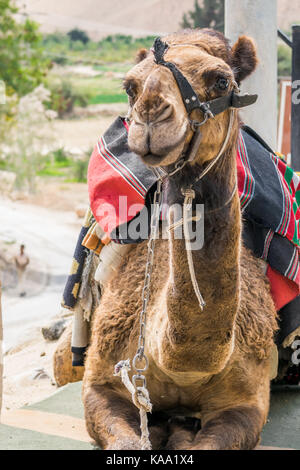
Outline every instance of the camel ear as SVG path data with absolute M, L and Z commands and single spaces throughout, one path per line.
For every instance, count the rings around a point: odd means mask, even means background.
M 250 38 L 246 36 L 241 36 L 235 44 L 232 49 L 233 59 L 233 64 L 236 80 L 239 83 L 251 74 L 255 70 L 258 63 L 257 53 L 256 48 L 254 41 Z
M 149 52 L 147 49 L 143 48 L 139 50 L 136 56 L 136 61 L 135 59 L 136 64 L 137 64 L 144 60 L 147 56 Z

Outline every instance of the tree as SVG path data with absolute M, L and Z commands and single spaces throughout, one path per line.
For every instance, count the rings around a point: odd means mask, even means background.
M 75 28 L 73 29 L 67 33 L 67 34 L 72 42 L 79 41 L 85 44 L 88 42 L 89 42 L 89 38 L 87 34 L 83 31 L 77 28 Z
M 56 135 L 51 123 L 56 117 L 56 112 L 48 109 L 45 105 L 50 99 L 51 92 L 41 84 L 30 93 L 20 98 L 15 105 L 15 110 L 13 120 L 13 124 L 7 128 L 5 135 L 4 140 L 0 142 L 0 157 L 7 162 L 10 169 L 14 171 L 17 177 L 16 186 L 20 188 L 25 188 L 30 192 L 35 192 L 36 176 L 37 170 L 41 164 L 42 158 L 47 156 L 51 151 L 57 150 L 58 146 Z
M 198 0 L 195 0 L 194 6 L 194 10 L 187 13 L 183 15 L 183 19 L 181 25 L 184 28 L 205 28 L 209 27 L 224 32 L 224 16 L 225 0 L 203 0 L 203 6 L 200 6 Z
M 15 14 L 19 11 L 12 0 L 0 0 L 0 79 L 5 83 L 7 95 L 11 95 L 16 92 L 20 97 L 30 92 L 41 83 L 50 64 L 48 59 L 44 57 L 42 49 L 42 39 L 38 31 L 38 25 L 34 22 L 28 19 L 23 22 L 18 23 L 15 19 Z

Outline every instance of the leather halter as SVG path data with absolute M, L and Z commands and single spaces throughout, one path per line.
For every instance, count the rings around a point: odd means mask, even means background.
M 172 176 L 182 169 L 187 163 L 193 161 L 196 156 L 201 140 L 201 136 L 200 127 L 206 123 L 209 118 L 212 118 L 228 109 L 233 108 L 239 109 L 253 104 L 257 101 L 258 95 L 249 95 L 251 94 L 240 95 L 234 91 L 225 96 L 208 101 L 200 102 L 199 97 L 188 80 L 177 67 L 174 63 L 165 61 L 164 56 L 166 52 L 171 46 L 164 42 L 158 37 L 155 41 L 152 50 L 156 64 L 168 68 L 172 73 L 179 89 L 184 105 L 188 114 L 191 127 L 194 134 L 187 153 L 176 162 L 174 170 L 168 173 L 162 168 L 159 170 L 167 176 Z M 201 122 L 190 119 L 190 114 L 196 109 L 200 109 L 205 118 Z
M 172 73 L 175 79 L 181 94 L 187 113 L 190 115 L 193 110 L 200 109 L 205 115 L 208 114 L 211 118 L 223 112 L 229 108 L 242 108 L 253 104 L 257 101 L 258 95 L 248 95 L 250 94 L 240 95 L 233 91 L 227 95 L 210 101 L 200 102 L 198 96 L 190 83 L 174 63 L 164 61 L 164 56 L 166 52 L 170 47 L 167 43 L 163 42 L 160 38 L 156 38 L 153 48 L 153 51 L 156 64 L 161 65 L 169 69 Z

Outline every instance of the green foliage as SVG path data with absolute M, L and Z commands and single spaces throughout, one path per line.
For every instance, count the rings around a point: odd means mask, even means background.
M 43 44 L 45 45 L 53 43 L 60 44 L 69 42 L 69 40 L 68 36 L 63 33 L 58 32 L 52 33 L 43 36 Z
M 292 52 L 291 48 L 286 45 L 282 44 L 281 43 L 278 47 L 278 75 L 281 76 L 291 76 L 292 68 Z
M 12 125 L 6 126 L 6 132 L 3 141 L 0 141 L 0 152 L 1 158 L 6 160 L 10 168 L 16 175 L 16 187 L 23 188 L 31 192 L 35 192 L 35 178 L 37 170 L 42 166 L 44 157 L 49 153 L 49 149 L 55 149 L 56 142 L 51 123 L 56 116 L 55 112 L 46 108 L 46 103 L 49 101 L 50 93 L 43 85 L 39 85 L 30 93 L 22 97 L 16 102 L 13 116 L 10 120 Z M 13 98 L 9 97 L 8 102 L 13 103 Z M 8 120 L 8 115 L 4 113 L 4 118 Z
M 122 87 L 122 78 L 132 65 L 128 64 L 112 64 L 105 66 L 97 66 L 96 68 L 100 75 L 92 76 L 83 76 L 75 72 L 76 68 L 68 70 L 67 69 L 55 68 L 48 74 L 47 81 L 47 86 L 52 92 L 50 107 L 58 112 L 60 117 L 63 118 L 68 114 L 72 113 L 74 106 L 84 107 L 91 104 L 99 104 L 127 102 L 127 96 Z M 64 91 L 61 84 L 64 83 Z M 92 72 L 94 70 L 90 67 Z
M 36 168 L 36 173 L 38 176 L 60 178 L 65 182 L 82 183 L 86 183 L 87 179 L 87 172 L 89 159 L 93 149 L 91 149 L 79 158 L 73 158 L 67 154 L 64 148 L 61 148 L 51 152 L 40 160 L 40 164 Z M 1 161 L 0 163 L 0 169 L 1 167 Z
M 72 64 L 80 62 L 87 62 L 99 65 L 111 62 L 116 63 L 129 61 L 133 63 L 137 51 L 141 48 L 150 48 L 154 41 L 154 36 L 150 36 L 143 38 L 134 38 L 129 35 L 111 35 L 98 42 L 89 40 L 86 44 L 79 40 L 71 40 L 69 36 L 59 33 L 55 33 L 46 35 L 43 40 L 43 44 L 47 54 L 53 62 L 60 63 L 67 63 Z
M 139 49 L 144 48 L 149 49 L 153 44 L 155 38 L 154 36 L 150 36 L 143 38 L 134 38 L 131 36 L 120 35 L 109 36 L 98 43 L 99 51 L 99 58 L 104 62 L 123 62 L 127 61 L 134 62 L 136 54 Z
M 38 27 L 36 23 L 28 19 L 23 23 L 17 23 L 13 16 L 19 11 L 14 4 L 13 0 L 0 0 L 0 79 L 5 82 L 7 93 L 11 96 L 15 91 L 20 97 L 30 92 L 41 83 L 49 66 L 49 60 L 43 56 L 41 37 L 38 31 Z
M 72 42 L 80 42 L 83 44 L 87 44 L 89 41 L 90 40 L 88 36 L 85 31 L 81 30 L 77 28 L 75 28 L 73 29 L 67 33 L 68 36 Z
M 50 153 L 40 161 L 40 165 L 36 168 L 38 176 L 44 176 L 61 177 L 66 175 L 66 169 L 72 167 L 74 163 L 71 158 L 67 155 L 64 148 L 60 148 Z
M 83 159 L 77 160 L 74 162 L 73 171 L 73 181 L 76 182 L 86 182 L 87 180 L 87 172 L 89 160 L 89 158 L 85 158 Z
M 92 104 L 99 104 L 118 103 L 125 103 L 129 100 L 128 99 L 125 93 L 120 93 L 112 94 L 106 93 L 108 94 L 99 94 L 90 98 L 89 103 Z
M 224 32 L 224 16 L 225 0 L 203 0 L 203 6 L 200 6 L 198 0 L 195 0 L 194 6 L 194 10 L 184 14 L 183 19 L 181 25 L 184 28 L 213 28 L 219 31 Z
M 87 106 L 89 101 L 89 97 L 87 93 L 76 91 L 71 81 L 67 79 L 63 79 L 57 78 L 56 80 L 47 82 L 49 88 L 51 92 L 51 100 L 48 107 L 53 110 L 57 112 L 60 118 L 64 117 L 66 114 L 70 114 L 73 110 L 75 105 L 83 107 Z
M 69 159 L 66 153 L 64 148 L 62 147 L 54 151 L 53 152 L 54 161 L 59 164 L 65 164 L 69 163 Z
M 60 33 L 47 34 L 42 41 L 47 55 L 54 62 L 60 65 L 92 64 L 95 70 L 99 71 L 99 76 L 93 77 L 83 77 L 73 73 L 64 71 L 63 79 L 60 75 L 60 71 L 54 68 L 48 75 L 47 86 L 52 91 L 52 101 L 50 105 L 62 117 L 72 112 L 75 105 L 84 107 L 88 104 L 99 104 L 127 102 L 127 97 L 122 88 L 122 78 L 131 67 L 134 62 L 137 51 L 141 48 L 150 48 L 154 41 L 154 37 L 150 36 L 143 38 L 134 38 L 128 35 L 111 35 L 97 42 L 91 40 L 85 44 L 79 41 L 72 42 L 68 35 Z
M 54 55 L 52 59 L 54 63 L 59 64 L 57 65 L 62 65 L 62 66 L 67 64 L 68 63 L 68 59 L 66 55 L 65 54 L 63 55 Z

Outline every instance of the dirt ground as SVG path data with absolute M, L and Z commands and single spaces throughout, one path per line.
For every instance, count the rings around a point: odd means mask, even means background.
M 15 196 L 16 201 L 21 201 L 25 204 L 30 204 L 43 207 L 51 210 L 52 211 L 67 211 L 74 212 L 79 207 L 88 207 L 88 194 L 87 185 L 84 183 L 66 183 L 53 179 L 46 181 L 41 179 L 38 184 L 37 194 L 31 195 L 25 195 L 19 194 Z
M 4 385 L 3 410 L 13 409 L 37 402 L 55 392 L 57 388 L 53 382 L 52 357 L 57 344 L 46 342 L 41 333 L 41 328 L 56 316 L 61 314 L 60 302 L 65 282 L 71 263 L 73 253 L 82 221 L 76 214 L 76 209 L 80 208 L 84 210 L 88 207 L 88 193 L 86 184 L 63 183 L 58 180 L 52 178 L 38 180 L 37 192 L 33 195 L 14 193 L 11 198 L 0 198 L 0 254 L 8 263 L 6 267 L 0 265 L 0 277 L 5 284 L 2 298 L 4 331 L 4 346 L 6 353 L 4 357 Z M 18 297 L 16 282 L 16 274 L 12 259 L 17 252 L 21 243 L 25 243 L 27 252 L 31 260 L 26 282 L 27 295 L 24 299 Z M 76 145 L 88 145 L 88 140 L 95 141 L 96 119 L 88 120 L 85 124 L 75 121 L 77 125 L 73 136 L 77 136 Z M 75 127 L 69 121 L 56 123 L 60 129 L 66 130 L 71 139 Z M 40 377 L 34 378 L 40 368 L 46 373 Z M 80 131 L 84 134 L 83 138 Z
M 47 397 L 57 390 L 52 377 L 52 357 L 56 347 L 56 343 L 47 343 L 43 338 L 39 329 L 36 329 L 35 336 L 29 341 L 10 351 L 4 358 L 4 379 L 3 410 L 7 410 L 19 408 L 25 405 L 34 403 L 42 399 Z M 40 368 L 46 372 L 44 378 L 34 378 Z
M 41 327 L 49 325 L 56 316 L 60 318 L 67 313 L 60 306 L 62 294 L 82 220 L 78 218 L 74 210 L 79 202 L 87 204 L 86 185 L 69 185 L 65 188 L 61 188 L 59 183 L 52 182 L 44 186 L 43 197 L 38 194 L 24 201 L 12 201 L 8 199 L 0 198 L 0 250 L 2 262 L 2 272 L 0 272 L 3 287 L 2 306 L 4 337 L 4 409 L 10 409 L 33 403 L 55 392 L 56 387 L 53 383 L 52 356 L 57 344 L 45 341 L 41 333 Z M 26 293 L 25 297 L 19 297 L 16 272 L 13 262 L 13 256 L 18 252 L 20 243 L 25 243 L 27 254 L 30 258 L 24 289 Z M 39 375 L 37 370 L 43 370 L 43 375 Z
M 92 105 L 86 108 L 77 108 L 74 113 L 75 118 L 71 119 L 57 120 L 54 123 L 54 130 L 61 146 L 70 151 L 75 150 L 73 151 L 81 150 L 85 151 L 93 149 L 98 139 L 111 124 L 119 115 L 125 116 L 127 111 L 127 103 L 117 103 L 119 104 L 97 105 Z
M 53 383 L 52 357 L 57 344 L 46 342 L 41 333 L 41 328 L 55 317 L 65 313 L 60 306 L 62 294 L 71 263 L 75 246 L 82 221 L 75 212 L 79 208 L 84 211 L 88 206 L 87 184 L 65 183 L 56 178 L 39 178 L 37 182 L 37 192 L 31 195 L 20 192 L 14 192 L 8 197 L 0 196 L 0 276 L 3 286 L 2 304 L 3 310 L 4 336 L 4 410 L 12 409 L 36 402 L 56 392 L 56 387 Z M 55 121 L 56 134 L 65 148 L 84 151 L 93 147 L 98 138 L 118 115 L 126 113 L 126 105 L 114 104 L 79 110 L 75 118 Z M 27 295 L 24 299 L 18 296 L 16 271 L 12 261 L 13 257 L 18 251 L 20 243 L 25 243 L 30 260 L 26 282 Z M 42 369 L 45 373 L 41 378 L 35 378 L 38 369 Z

